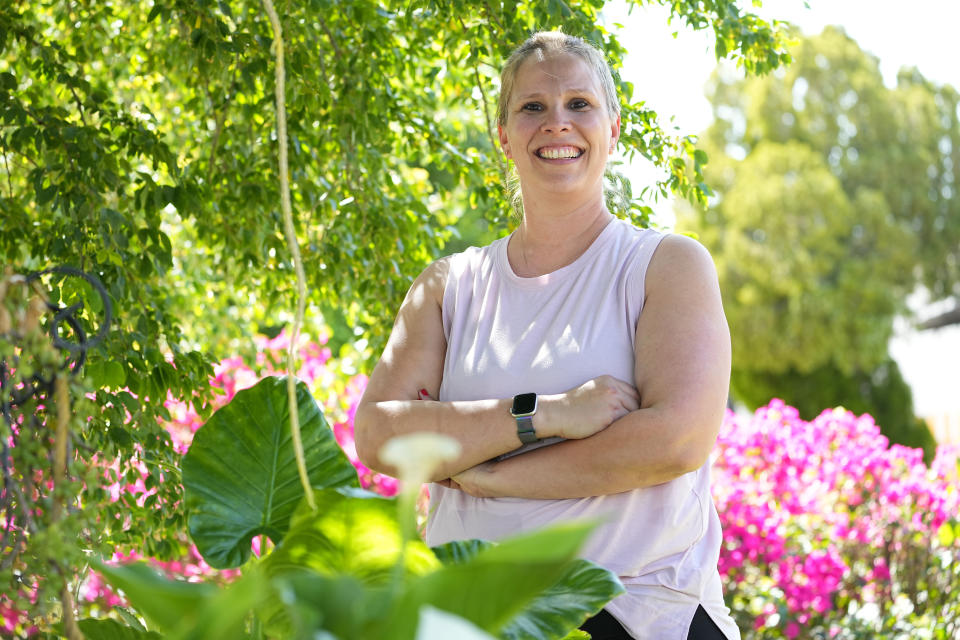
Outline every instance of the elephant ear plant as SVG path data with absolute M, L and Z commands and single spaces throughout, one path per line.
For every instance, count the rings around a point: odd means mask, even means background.
M 219 569 L 242 567 L 242 576 L 225 587 L 167 579 L 143 564 L 116 566 L 101 563 L 96 566 L 113 586 L 122 590 L 139 617 L 125 615 L 130 627 L 109 619 L 83 620 L 79 624 L 87 636 L 122 640 L 157 639 L 205 639 L 439 640 L 448 638 L 530 640 L 588 638 L 576 627 L 624 589 L 613 573 L 575 556 L 594 525 L 585 523 L 558 526 L 493 544 L 479 541 L 458 542 L 431 549 L 414 534 L 412 496 L 418 489 L 417 481 L 407 482 L 399 500 L 385 498 L 359 488 L 357 477 L 304 383 L 297 383 L 297 405 L 315 509 L 307 501 L 294 464 L 294 448 L 287 428 L 290 408 L 284 378 L 270 377 L 240 392 L 198 431 L 182 466 L 190 535 L 206 562 Z M 425 449 L 449 453 L 449 442 L 412 440 L 392 445 L 394 455 L 421 455 Z M 258 558 L 251 558 L 251 542 L 256 535 L 271 539 L 275 547 Z

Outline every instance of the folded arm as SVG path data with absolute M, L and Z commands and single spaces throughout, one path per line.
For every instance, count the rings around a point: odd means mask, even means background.
M 484 463 L 454 476 L 448 486 L 458 487 L 474 495 L 488 497 L 568 498 L 610 494 L 666 482 L 702 466 L 711 453 L 724 414 L 728 392 L 731 354 L 729 332 L 722 307 L 716 272 L 708 252 L 697 242 L 682 236 L 669 236 L 662 241 L 650 264 L 646 278 L 646 298 L 636 331 L 635 383 L 641 397 L 640 406 L 588 438 L 560 443 L 499 462 Z
M 412 285 L 401 307 L 386 347 L 370 378 L 354 418 L 356 447 L 360 460 L 370 468 L 392 474 L 396 471 L 379 459 L 379 452 L 384 443 L 394 436 L 416 432 L 435 432 L 453 437 L 461 443 L 462 456 L 437 470 L 432 480 L 442 480 L 521 446 L 515 421 L 510 414 L 512 398 L 446 402 L 420 399 L 422 388 L 431 399 L 437 397 L 441 381 L 446 348 L 441 311 L 448 266 L 447 260 L 439 260 L 427 268 Z M 637 392 L 630 384 L 605 376 L 584 383 L 565 393 L 541 397 L 541 408 L 533 419 L 536 432 L 541 437 L 583 438 L 591 435 L 639 406 Z

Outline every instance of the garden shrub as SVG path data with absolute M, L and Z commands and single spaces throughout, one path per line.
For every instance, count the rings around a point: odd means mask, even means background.
M 954 638 L 960 627 L 960 548 L 958 447 L 941 446 L 929 467 L 923 463 L 923 450 L 890 444 L 870 415 L 857 415 L 842 408 L 826 410 L 812 421 L 801 420 L 796 409 L 776 399 L 750 416 L 726 415 L 714 454 L 714 495 L 725 533 L 720 562 L 727 600 L 746 638 Z

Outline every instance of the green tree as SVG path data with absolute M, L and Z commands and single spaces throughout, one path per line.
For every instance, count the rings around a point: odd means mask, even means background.
M 711 162 L 705 175 L 716 193 L 707 206 L 681 216 L 714 250 L 734 337 L 734 395 L 754 407 L 776 394 L 809 412 L 839 403 L 869 411 L 891 432 L 910 431 L 914 426 L 909 390 L 895 393 L 903 405 L 893 409 L 880 400 L 879 389 L 904 385 L 899 375 L 882 374 L 892 368 L 886 351 L 895 316 L 906 311 L 905 297 L 921 285 L 939 299 L 960 295 L 960 201 L 955 190 L 960 178 L 960 129 L 957 92 L 950 86 L 936 87 L 914 70 L 901 71 L 896 89 L 885 88 L 875 57 L 863 51 L 840 29 L 830 27 L 817 37 L 805 38 L 791 49 L 793 64 L 761 78 L 743 78 L 717 72 L 708 87 L 716 120 L 702 138 Z M 847 399 L 835 395 L 839 388 L 850 390 Z M 917 435 L 902 437 L 918 445 Z

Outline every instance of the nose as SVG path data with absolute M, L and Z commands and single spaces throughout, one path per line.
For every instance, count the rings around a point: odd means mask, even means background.
M 570 130 L 570 121 L 562 109 L 551 109 L 545 116 L 541 125 L 541 130 L 546 133 L 562 133 Z

